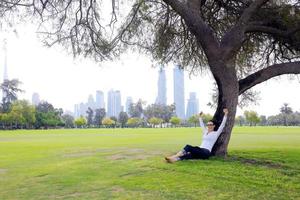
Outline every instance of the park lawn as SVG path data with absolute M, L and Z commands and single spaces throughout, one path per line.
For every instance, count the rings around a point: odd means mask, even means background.
M 33 130 L 0 131 L 0 200 L 31 199 L 126 199 L 130 200 L 143 199 L 198 199 L 300 199 L 300 127 L 235 127 L 230 142 L 228 159 L 217 158 L 201 161 L 191 160 L 168 164 L 164 162 L 163 157 L 177 151 L 186 144 L 197 145 L 201 142 L 201 132 L 199 128 L 132 129 L 109 129 Z

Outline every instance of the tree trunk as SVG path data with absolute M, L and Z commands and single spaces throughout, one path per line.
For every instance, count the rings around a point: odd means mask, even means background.
M 214 115 L 213 119 L 219 124 L 221 123 L 224 115 L 223 110 L 223 108 L 228 108 L 229 112 L 227 118 L 226 125 L 222 133 L 219 137 L 214 146 L 212 150 L 213 155 L 226 157 L 227 153 L 227 149 L 231 134 L 232 129 L 234 125 L 235 119 L 236 110 L 238 102 L 238 93 L 234 94 L 233 92 L 228 92 L 228 94 L 226 94 L 227 97 L 222 97 L 223 101 L 219 101 L 218 103 L 218 107 Z
M 213 120 L 219 125 L 221 124 L 224 114 L 223 109 L 226 108 L 230 111 L 229 112 L 227 117 L 227 121 L 222 133 L 219 137 L 214 146 L 212 150 L 212 155 L 226 157 L 227 155 L 227 149 L 231 134 L 232 129 L 234 125 L 237 106 L 238 105 L 239 87 L 238 82 L 235 71 L 234 65 L 228 66 L 223 66 L 221 67 L 219 66 L 214 74 L 215 79 L 218 87 L 218 103 L 216 111 L 214 115 Z

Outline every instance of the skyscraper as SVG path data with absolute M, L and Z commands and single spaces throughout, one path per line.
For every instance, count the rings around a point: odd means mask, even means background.
M 101 108 L 105 108 L 104 97 L 104 93 L 102 91 L 98 90 L 97 92 L 96 90 L 96 106 L 94 106 L 98 109 Z
M 154 103 L 159 104 L 166 105 L 167 103 L 167 99 L 166 92 L 167 94 L 166 81 L 166 76 L 165 71 L 162 66 L 159 71 L 158 86 L 158 95 L 156 99 L 156 102 Z
M 190 96 L 187 103 L 187 107 L 186 118 L 192 117 L 191 116 L 199 113 L 199 101 L 196 96 L 196 93 L 191 91 Z
M 5 38 L 3 46 L 4 54 L 4 69 L 3 78 L 3 82 L 6 80 L 8 80 L 7 63 L 7 42 Z M 2 93 L 2 98 L 6 97 L 6 94 L 3 90 Z
M 95 103 L 93 95 L 89 95 L 87 105 L 87 107 L 90 107 L 91 109 L 95 109 Z
M 114 104 L 114 90 L 110 90 L 108 93 L 107 100 L 107 116 L 109 117 L 114 116 L 113 114 L 114 106 L 115 102 Z
M 8 41 L 4 40 L 3 51 L 4 49 L 4 71 L 3 78 L 3 82 L 6 80 L 8 80 L 8 76 L 7 65 L 7 42 Z
M 74 107 L 74 114 L 75 118 L 81 117 L 80 116 L 80 105 L 79 104 L 75 104 Z
M 173 73 L 174 91 L 174 101 L 176 109 L 175 111 L 178 118 L 185 119 L 185 104 L 184 85 L 184 72 L 182 68 L 181 70 L 179 65 L 178 65 L 173 69 Z
M 115 116 L 113 117 L 118 117 L 119 113 L 122 111 L 121 102 L 121 95 L 120 91 L 115 91 L 111 89 L 108 93 L 107 108 L 107 115 L 110 117 Z
M 118 90 L 116 91 L 115 92 L 115 109 L 116 107 L 115 111 L 115 115 L 114 116 L 118 117 L 120 112 L 122 111 L 121 98 L 121 94 L 119 90 Z
M 88 109 L 87 104 L 86 104 L 82 102 L 79 104 L 79 110 L 80 116 L 86 116 L 86 112 Z
M 129 114 L 129 110 L 130 106 L 133 102 L 133 101 L 132 97 L 127 97 L 126 101 L 125 110 L 126 113 Z
M 40 97 L 38 93 L 33 93 L 32 98 L 32 104 L 37 106 L 40 102 Z

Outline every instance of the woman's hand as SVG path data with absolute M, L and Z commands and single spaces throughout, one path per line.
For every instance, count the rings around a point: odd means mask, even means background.
M 203 112 L 202 111 L 199 113 L 199 117 L 202 117 L 203 116 Z
M 228 109 L 226 108 L 224 108 L 223 111 L 226 116 L 228 113 Z

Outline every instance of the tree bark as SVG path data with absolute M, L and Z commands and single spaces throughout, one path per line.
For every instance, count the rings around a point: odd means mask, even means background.
M 243 79 L 239 80 L 239 95 L 256 85 L 272 78 L 278 76 L 285 74 L 300 74 L 300 61 L 295 61 L 295 62 L 276 64 L 272 65 L 262 69 L 248 76 Z
M 229 112 L 227 118 L 226 124 L 221 135 L 219 137 L 214 146 L 212 150 L 212 155 L 226 157 L 227 155 L 227 150 L 229 141 L 231 136 L 231 132 L 234 125 L 235 119 L 236 110 L 238 101 L 238 96 L 235 91 L 234 93 L 228 91 L 224 96 L 230 96 L 226 98 L 222 96 L 222 101 L 218 102 L 218 108 L 215 113 L 213 119 L 219 124 L 220 124 L 222 120 L 224 115 L 223 112 L 223 108 L 228 108 Z M 233 87 L 229 87 L 228 89 L 232 88 Z M 231 96 L 228 95 L 231 94 Z
M 225 127 L 222 132 L 215 144 L 212 150 L 212 155 L 226 157 L 227 153 L 227 149 L 231 134 L 232 129 L 234 125 L 235 120 L 235 116 L 238 103 L 239 90 L 238 81 L 236 74 L 235 68 L 234 61 L 230 61 L 227 65 L 222 64 L 218 64 L 218 66 L 211 66 L 212 71 L 218 87 L 218 103 L 216 111 L 214 115 L 213 119 L 219 126 L 222 121 L 224 116 L 223 109 L 226 108 L 229 110 Z

